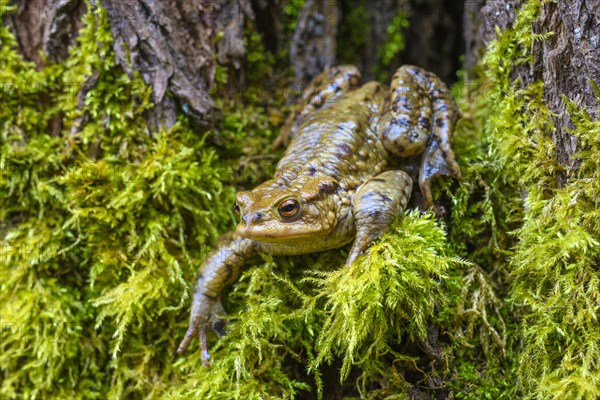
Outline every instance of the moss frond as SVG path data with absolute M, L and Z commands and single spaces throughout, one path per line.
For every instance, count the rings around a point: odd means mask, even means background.
M 215 153 L 183 121 L 167 132 L 159 132 L 153 138 L 141 115 L 150 108 L 150 90 L 137 75 L 130 78 L 116 66 L 105 12 L 89 5 L 78 41 L 65 62 L 37 70 L 33 64 L 24 61 L 15 50 L 16 42 L 6 27 L 0 27 L 0 81 L 6 106 L 0 112 L 2 177 L 0 184 L 2 254 L 0 262 L 0 314 L 2 321 L 1 361 L 3 380 L 1 397 L 62 398 L 122 397 L 135 392 L 151 393 L 161 387 L 149 384 L 169 375 L 171 368 L 157 367 L 157 361 L 167 353 L 148 351 L 149 343 L 173 343 L 178 323 L 176 311 L 186 312 L 184 304 L 188 291 L 184 276 L 192 274 L 204 251 L 233 218 L 229 208 L 234 189 L 223 187 Z M 138 380 L 133 372 L 142 370 L 154 376 L 143 384 L 132 384 Z M 157 320 L 171 328 L 159 333 L 149 328 Z M 83 86 L 93 78 L 96 82 L 84 93 Z
M 335 354 L 343 358 L 341 380 L 346 379 L 353 364 L 364 370 L 380 370 L 385 367 L 379 363 L 386 354 L 398 354 L 392 347 L 405 340 L 426 340 L 428 324 L 434 314 L 436 305 L 442 298 L 445 273 L 450 266 L 464 261 L 450 255 L 443 230 L 435 224 L 433 217 L 429 215 L 420 217 L 415 213 L 411 213 L 400 219 L 380 242 L 372 246 L 359 264 L 351 268 L 342 268 L 332 272 L 319 274 L 320 295 L 325 296 L 325 309 L 328 315 L 317 341 L 317 356 L 314 367 L 326 360 L 330 361 Z
M 552 33 L 532 34 L 531 25 L 539 16 L 543 2 L 530 0 L 521 9 L 513 28 L 504 32 L 490 46 L 484 60 L 492 86 L 489 108 L 495 111 L 485 125 L 505 179 L 517 186 L 524 201 L 522 223 L 513 232 L 517 243 L 508 261 L 512 276 L 511 301 L 523 311 L 518 373 L 522 395 L 527 398 L 558 398 L 591 399 L 597 397 L 600 378 L 600 350 L 596 344 L 600 336 L 596 313 L 600 309 L 597 266 L 600 259 L 600 232 L 597 221 L 599 182 L 598 177 L 599 123 L 591 119 L 587 113 L 565 99 L 574 127 L 570 132 L 579 139 L 583 149 L 576 157 L 582 162 L 578 170 L 568 170 L 558 162 L 552 136 L 554 129 L 554 116 L 544 104 L 542 84 L 536 83 L 524 87 L 520 81 L 511 81 L 511 73 L 514 67 L 531 61 L 529 52 L 533 41 L 543 40 Z M 559 176 L 566 176 L 566 183 L 559 185 Z

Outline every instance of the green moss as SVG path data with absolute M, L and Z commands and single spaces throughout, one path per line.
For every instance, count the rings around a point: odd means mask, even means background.
M 511 80 L 513 68 L 532 62 L 529 52 L 534 41 L 545 39 L 549 34 L 532 34 L 531 25 L 539 17 L 541 1 L 529 1 L 521 9 L 512 28 L 499 33 L 498 39 L 490 44 L 481 68 L 479 81 L 459 84 L 453 90 L 462 97 L 461 104 L 463 118 L 458 125 L 453 146 L 462 169 L 463 177 L 457 189 L 445 188 L 452 202 L 450 239 L 457 252 L 477 263 L 476 268 L 465 271 L 460 278 L 461 295 L 456 298 L 457 312 L 444 312 L 444 325 L 450 328 L 454 361 L 458 367 L 450 372 L 449 385 L 458 398 L 510 398 L 519 397 L 552 398 L 595 397 L 584 388 L 556 391 L 541 383 L 546 370 L 559 377 L 563 344 L 544 340 L 544 326 L 535 322 L 536 316 L 544 320 L 549 311 L 543 309 L 542 304 L 562 314 L 570 302 L 565 300 L 562 311 L 538 297 L 542 282 L 559 276 L 545 277 L 543 265 L 552 266 L 561 250 L 553 245 L 554 238 L 542 235 L 539 224 L 550 216 L 554 223 L 563 219 L 577 225 L 572 215 L 557 214 L 558 209 L 546 214 L 534 209 L 530 203 L 537 195 L 554 199 L 558 175 L 565 172 L 555 158 L 551 134 L 553 129 L 552 116 L 544 104 L 541 86 L 538 82 L 528 87 Z M 597 331 L 588 325 L 580 327 L 587 332 L 578 344 L 593 343 Z M 536 299 L 537 312 L 525 306 L 532 297 Z M 597 232 L 586 232 L 579 240 L 597 236 Z M 593 383 L 594 366 L 589 363 L 588 376 Z M 561 320 L 566 330 L 574 321 Z M 526 232 L 527 226 L 535 221 L 536 228 Z M 593 209 L 584 202 L 576 204 L 589 210 Z M 537 244 L 530 242 L 534 231 Z M 593 240 L 587 242 L 589 247 L 595 245 Z M 527 260 L 521 258 L 526 254 L 532 257 Z M 578 281 L 568 279 L 576 287 Z M 589 263 L 597 255 L 590 255 Z
M 367 257 L 351 269 L 339 269 L 334 272 L 321 274 L 322 282 L 317 282 L 321 289 L 321 296 L 326 296 L 325 309 L 328 315 L 317 342 L 318 354 L 316 364 L 337 354 L 343 357 L 341 380 L 348 376 L 350 365 L 356 365 L 366 372 L 385 370 L 385 354 L 400 359 L 407 357 L 394 350 L 393 344 L 401 343 L 404 336 L 413 341 L 426 339 L 428 325 L 434 314 L 435 306 L 443 301 L 443 289 L 447 268 L 464 263 L 460 259 L 450 256 L 443 230 L 437 226 L 430 215 L 419 216 L 414 212 L 400 220 L 382 240 L 370 248 Z
M 398 57 L 406 47 L 405 38 L 405 33 L 409 23 L 409 16 L 405 10 L 397 11 L 386 28 L 386 34 L 382 43 L 377 43 L 374 39 L 374 29 L 367 6 L 366 0 L 346 0 L 340 3 L 342 16 L 338 29 L 337 38 L 337 63 L 342 64 L 354 64 L 359 66 L 363 65 L 366 59 L 373 64 L 368 71 L 362 72 L 374 76 L 381 82 L 389 82 L 391 75 L 398 66 L 393 64 L 398 62 Z M 395 5 L 402 10 L 401 1 Z M 368 55 L 374 53 L 373 57 Z
M 539 16 L 541 2 L 530 0 L 521 9 L 514 25 L 489 46 L 480 81 L 455 86 L 463 114 L 452 143 L 463 173 L 460 182 L 442 181 L 437 201 L 449 205 L 445 223 L 412 211 L 397 219 L 389 231 L 352 269 L 343 267 L 347 249 L 296 257 L 267 257 L 246 269 L 224 298 L 230 315 L 229 334 L 222 338 L 210 337 L 213 360 L 210 370 L 201 365 L 196 343 L 185 356 L 177 357 L 174 351 L 187 326 L 190 286 L 198 266 L 219 234 L 233 227 L 234 216 L 230 206 L 236 189 L 249 188 L 271 176 L 277 157 L 267 150 L 286 112 L 282 104 L 291 76 L 276 78 L 276 66 L 250 25 L 246 29 L 249 65 L 256 67 L 247 84 L 257 89 L 266 80 L 273 83 L 266 94 L 257 90 L 221 102 L 224 118 L 218 130 L 201 136 L 191 130 L 184 117 L 169 131 L 154 132 L 145 126 L 142 114 L 151 111 L 151 91 L 137 75 L 129 77 L 116 67 L 105 12 L 89 9 L 78 42 L 65 62 L 38 70 L 19 56 L 14 39 L 6 27 L 0 27 L 0 86 L 6 107 L 0 108 L 0 325 L 1 398 L 328 398 L 339 392 L 347 398 L 402 398 L 446 395 L 462 399 L 562 398 L 597 398 L 599 385 L 599 255 L 600 129 L 597 121 L 565 99 L 581 149 L 578 170 L 568 171 L 557 162 L 552 138 L 553 119 L 543 102 L 542 86 L 510 81 L 513 67 L 529 64 L 531 44 L 548 36 L 532 34 L 531 25 Z M 216 91 L 224 90 L 229 82 L 227 70 L 221 69 Z M 0 12 L 12 11 L 2 2 Z
M 15 50 L 15 42 L 5 26 L 0 29 L 2 86 L 15 89 L 4 92 L 7 105 L 0 113 L 2 179 L 0 183 L 2 251 L 0 289 L 2 398 L 101 398 L 156 393 L 165 387 L 150 382 L 161 382 L 173 369 L 164 363 L 166 351 L 153 345 L 157 343 L 175 342 L 177 326 L 184 323 L 173 310 L 183 310 L 188 288 L 184 276 L 191 275 L 201 259 L 203 246 L 212 242 L 233 218 L 228 206 L 233 190 L 223 190 L 213 151 L 182 122 L 168 132 L 149 132 L 141 115 L 150 108 L 150 91 L 137 76 L 131 79 L 116 67 L 105 13 L 101 10 L 87 12 L 80 38 L 65 62 L 37 71 L 31 63 L 24 62 Z M 98 82 L 85 94 L 85 102 L 78 99 L 85 81 L 94 74 Z M 158 322 L 168 328 L 158 332 L 151 329 Z M 143 370 L 148 380 L 137 380 Z
M 554 127 L 551 113 L 543 102 L 543 87 L 539 82 L 526 87 L 510 78 L 513 67 L 532 62 L 529 52 L 534 41 L 543 40 L 552 33 L 532 34 L 531 25 L 540 15 L 542 1 L 529 1 L 522 8 L 513 27 L 500 35 L 499 39 L 491 44 L 484 62 L 492 90 L 488 92 L 490 116 L 483 127 L 491 139 L 491 147 L 505 181 L 518 189 L 511 194 L 516 199 L 523 196 L 522 219 L 513 234 L 517 241 L 507 260 L 512 282 L 510 293 L 514 311 L 523 314 L 519 332 L 518 355 L 519 393 L 526 398 L 553 398 L 592 399 L 598 397 L 600 384 L 599 347 L 600 329 L 597 320 L 597 312 L 600 308 L 597 265 L 600 259 L 598 216 L 598 195 L 600 182 L 598 172 L 599 124 L 565 98 L 575 128 L 570 131 L 580 142 L 585 150 L 578 155 L 582 166 L 574 171 L 567 171 L 557 160 L 552 135 Z M 559 176 L 566 176 L 566 182 L 559 186 Z
M 572 120 L 575 126 L 572 132 L 586 148 L 577 156 L 581 158 L 581 168 L 570 173 L 564 186 L 550 185 L 540 186 L 531 181 L 526 182 L 527 194 L 524 224 L 516 232 L 520 240 L 511 263 L 515 280 L 512 292 L 514 300 L 526 307 L 525 317 L 522 324 L 523 348 L 519 371 L 524 383 L 523 390 L 531 397 L 589 399 L 600 396 L 600 327 L 596 316 L 600 308 L 600 274 L 598 270 L 600 259 L 600 227 L 598 220 L 600 181 L 600 135 L 600 122 L 591 120 L 587 114 L 569 103 Z M 547 170 L 545 178 L 552 183 L 553 173 Z
M 490 103 L 489 94 L 494 88 L 485 76 L 474 82 L 466 82 L 461 71 L 459 82 L 452 88 L 462 112 L 453 140 L 453 148 L 460 166 L 462 176 L 459 182 L 441 181 L 442 195 L 447 198 L 448 240 L 454 253 L 467 258 L 473 263 L 458 269 L 451 269 L 445 292 L 447 300 L 437 316 L 437 323 L 448 337 L 446 352 L 448 366 L 444 371 L 444 380 L 455 398 L 478 399 L 513 399 L 516 395 L 514 382 L 516 378 L 514 346 L 517 339 L 515 317 L 515 310 L 505 301 L 511 280 L 508 262 L 515 239 L 511 232 L 519 226 L 523 212 L 517 183 L 506 177 L 494 145 L 493 131 L 487 129 L 487 124 L 496 111 Z
M 150 91 L 137 75 L 130 79 L 116 67 L 104 11 L 88 11 L 79 41 L 65 62 L 37 71 L 16 54 L 14 38 L 2 27 L 2 83 L 19 90 L 6 90 L 9 107 L 2 109 L 2 222 L 3 252 L 1 292 L 3 397 L 73 398 L 182 397 L 275 398 L 325 394 L 336 384 L 348 393 L 372 398 L 405 395 L 422 380 L 439 375 L 444 368 L 423 365 L 414 349 L 426 341 L 438 309 L 449 311 L 458 295 L 446 298 L 449 290 L 457 291 L 462 261 L 453 256 L 441 227 L 428 215 L 411 214 L 398 220 L 390 233 L 376 245 L 356 269 L 340 269 L 345 257 L 337 251 L 312 256 L 266 260 L 264 266 L 249 268 L 227 298 L 232 320 L 229 335 L 214 344 L 212 370 L 203 368 L 195 351 L 177 359 L 173 351 L 187 324 L 189 284 L 210 244 L 234 221 L 230 206 L 235 186 L 250 187 L 270 176 L 275 157 L 262 157 L 283 117 L 275 93 L 261 105 L 259 100 L 221 103 L 226 112 L 220 130 L 207 135 L 221 140 L 214 147 L 190 131 L 183 119 L 171 131 L 152 132 L 145 126 L 141 113 L 151 110 Z M 271 60 L 264 55 L 247 61 L 262 65 L 254 83 L 270 75 Z M 252 54 L 264 51 L 254 35 L 247 40 Z M 97 80 L 86 93 L 81 90 L 91 77 Z M 228 83 L 223 74 L 220 85 Z
M 283 8 L 283 12 L 286 18 L 286 22 L 284 25 L 286 31 L 290 34 L 295 30 L 297 23 L 298 17 L 300 16 L 301 10 L 305 3 L 305 0 L 289 0 Z
M 229 296 L 231 301 L 244 306 L 232 316 L 229 334 L 218 342 L 213 351 L 214 362 L 210 369 L 201 367 L 197 355 L 188 356 L 179 366 L 186 372 L 183 385 L 170 391 L 171 398 L 203 398 L 207 397 L 246 398 L 290 398 L 298 394 L 301 398 L 309 392 L 321 393 L 334 383 L 323 381 L 321 365 L 340 359 L 342 363 L 338 379 L 344 382 L 352 372 L 359 383 L 356 390 L 365 397 L 377 387 L 378 396 L 392 395 L 412 385 L 401 378 L 402 371 L 411 370 L 417 359 L 409 353 L 411 346 L 427 339 L 427 328 L 432 321 L 436 305 L 444 302 L 443 290 L 446 270 L 453 266 L 464 265 L 463 261 L 451 255 L 442 229 L 431 215 L 419 215 L 413 212 L 398 220 L 380 242 L 374 245 L 356 268 L 339 268 L 345 259 L 335 252 L 303 257 L 268 259 L 265 264 L 247 270 Z M 379 382 L 387 378 L 394 363 L 396 380 L 381 388 Z M 311 366 L 308 374 L 303 370 L 306 365 Z

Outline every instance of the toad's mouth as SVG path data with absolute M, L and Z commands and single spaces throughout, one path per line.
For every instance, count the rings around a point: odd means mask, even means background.
M 300 229 L 293 227 L 285 227 L 274 230 L 255 226 L 248 226 L 244 224 L 239 224 L 236 229 L 236 233 L 240 236 L 249 239 L 265 242 L 270 242 L 274 243 L 288 241 L 295 239 L 314 237 L 317 241 L 319 236 L 326 233 L 321 226 L 308 227 L 304 226 Z

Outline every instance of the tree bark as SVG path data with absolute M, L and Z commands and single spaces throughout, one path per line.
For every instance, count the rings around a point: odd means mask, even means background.
M 307 0 L 302 9 L 299 18 L 292 40 L 290 51 L 290 58 L 294 69 L 297 86 L 304 87 L 314 77 L 324 70 L 332 66 L 336 59 L 337 42 L 336 37 L 339 18 L 339 11 L 336 0 Z
M 356 22 L 347 19 L 348 14 L 364 5 L 368 25 L 362 47 L 350 50 L 361 54 L 358 63 L 365 80 L 377 79 L 375 72 L 377 66 L 390 76 L 402 64 L 414 64 L 434 72 L 448 83 L 456 82 L 456 72 L 461 66 L 460 56 L 465 52 L 462 33 L 464 1 L 416 0 L 340 0 L 342 31 L 348 36 L 352 36 L 358 27 L 352 25 Z M 386 67 L 378 66 L 379 61 L 378 56 L 383 45 L 388 39 L 388 28 L 397 14 L 404 14 L 409 20 L 408 28 L 404 30 L 405 47 Z M 347 37 L 338 37 L 339 46 L 347 47 Z
M 586 110 L 594 119 L 598 117 L 598 103 L 590 81 L 600 83 L 600 8 L 600 0 L 572 0 L 570 1 L 548 2 L 543 5 L 541 18 L 534 28 L 537 33 L 553 32 L 552 36 L 536 44 L 532 50 L 534 59 L 532 68 L 525 66 L 515 69 L 514 77 L 527 84 L 540 80 L 544 82 L 544 98 L 546 106 L 554 113 L 555 130 L 553 136 L 558 160 L 566 169 L 566 176 L 559 176 L 559 184 L 563 184 L 569 174 L 578 168 L 578 159 L 572 156 L 581 150 L 580 145 L 575 137 L 568 132 L 573 127 L 563 97 L 572 100 L 580 107 Z M 515 2 L 511 0 L 478 0 L 465 9 L 465 20 L 468 20 L 471 28 L 464 33 L 467 45 L 467 67 L 472 67 L 485 45 L 496 37 L 496 27 L 503 31 L 515 21 L 516 12 L 522 1 Z M 477 31 L 477 39 L 473 36 Z
M 117 62 L 129 75 L 138 70 L 145 82 L 153 88 L 154 109 L 145 116 L 151 128 L 170 127 L 175 123 L 177 113 L 183 111 L 201 131 L 215 125 L 221 115 L 210 93 L 213 86 L 216 62 L 230 67 L 236 90 L 243 90 L 242 60 L 245 54 L 243 31 L 246 19 L 253 19 L 267 49 L 273 53 L 281 51 L 286 42 L 282 24 L 284 9 L 292 4 L 285 0 L 205 0 L 190 2 L 171 0 L 100 0 L 108 16 Z M 435 72 L 448 82 L 454 81 L 463 47 L 460 39 L 462 1 L 448 3 L 440 0 L 307 0 L 301 11 L 290 46 L 290 59 L 295 71 L 297 88 L 303 87 L 317 74 L 336 63 L 345 62 L 336 57 L 339 38 L 338 26 L 347 12 L 362 4 L 367 13 L 368 29 L 364 47 L 355 51 L 361 54 L 360 65 L 366 80 L 376 78 L 373 72 L 379 50 L 387 38 L 387 28 L 398 13 L 402 12 L 409 16 L 410 26 L 406 33 L 406 48 L 387 68 L 390 74 L 400 65 L 406 63 L 417 64 Z M 47 62 L 60 62 L 66 58 L 70 47 L 75 44 L 86 8 L 84 0 L 17 0 L 18 12 L 5 17 L 17 39 L 20 50 L 26 59 L 33 61 L 41 68 Z M 98 4 L 98 0 L 91 0 L 92 8 Z M 348 26 L 347 32 L 357 27 Z
M 49 62 L 60 62 L 67 57 L 69 47 L 74 44 L 82 24 L 81 17 L 85 11 L 85 2 L 80 0 L 19 0 L 14 3 L 18 7 L 16 12 L 5 15 L 5 22 L 15 34 L 20 51 L 26 59 L 35 62 L 39 69 L 45 64 L 42 53 L 46 54 Z
M 464 52 L 464 45 L 462 36 L 463 24 L 462 20 L 464 1 L 420 0 L 410 0 L 407 5 L 403 6 L 409 14 L 409 25 L 406 37 L 406 48 L 399 61 L 403 64 L 415 64 L 435 73 L 448 83 L 456 82 L 456 71 L 462 67 L 460 57 Z
M 152 128 L 169 127 L 175 123 L 178 111 L 183 111 L 197 127 L 203 130 L 213 125 L 219 114 L 214 102 L 209 93 L 213 85 L 216 62 L 239 69 L 245 53 L 243 41 L 243 30 L 245 18 L 254 18 L 249 0 L 206 0 L 195 2 L 136 0 L 102 0 L 102 5 L 106 11 L 114 41 L 114 49 L 117 62 L 130 76 L 135 70 L 140 71 L 145 83 L 153 87 L 154 109 L 145 117 Z M 8 16 L 7 22 L 15 34 L 21 52 L 26 59 L 33 61 L 41 68 L 45 62 L 40 54 L 43 50 L 50 62 L 60 62 L 66 58 L 69 47 L 73 45 L 82 24 L 81 17 L 86 10 L 85 2 L 79 0 L 22 0 L 16 3 L 19 11 Z M 217 45 L 214 44 L 218 33 L 223 33 Z M 96 6 L 98 2 L 92 1 L 92 7 Z
M 534 49 L 535 60 L 543 65 L 544 96 L 546 104 L 551 111 L 556 114 L 555 121 L 556 129 L 553 139 L 557 146 L 558 160 L 570 170 L 577 169 L 579 162 L 573 155 L 580 150 L 579 142 L 568 132 L 573 126 L 562 97 L 572 100 L 580 107 L 585 108 L 593 119 L 598 118 L 598 103 L 590 81 L 600 83 L 600 27 L 600 2 L 596 0 L 579 0 L 572 2 L 564 2 L 548 3 L 544 6 L 538 32 L 550 31 L 556 33 Z
M 248 0 L 233 2 L 227 0 L 192 2 L 182 2 L 175 0 L 152 1 L 148 0 L 129 0 L 125 2 L 117 0 L 103 0 L 102 4 L 107 10 L 112 33 L 115 40 L 114 47 L 118 63 L 130 74 L 135 70 L 141 71 L 144 81 L 153 87 L 155 108 L 153 125 L 170 127 L 175 123 L 178 106 L 201 128 L 207 128 L 211 126 L 217 111 L 213 100 L 209 94 L 214 81 L 216 51 L 221 64 L 230 64 L 239 69 L 241 60 L 245 53 L 243 42 L 243 27 L 245 17 L 253 18 Z M 224 32 L 215 50 L 213 43 L 218 32 Z M 166 95 L 167 90 L 173 94 L 173 98 Z

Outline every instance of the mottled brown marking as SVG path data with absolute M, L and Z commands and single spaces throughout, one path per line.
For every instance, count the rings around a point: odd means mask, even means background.
M 351 156 L 353 153 L 351 147 L 347 144 L 345 143 L 341 143 L 337 145 L 337 147 L 340 151 L 340 155 L 349 156 Z
M 331 180 L 327 180 L 325 181 L 320 182 L 319 187 L 320 191 L 322 191 L 328 194 L 334 193 L 338 188 L 340 184 L 336 181 Z
M 381 198 L 385 201 L 388 202 L 392 202 L 392 199 L 386 195 L 385 194 L 381 194 Z

